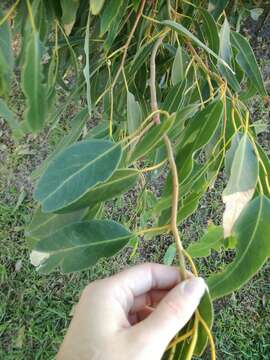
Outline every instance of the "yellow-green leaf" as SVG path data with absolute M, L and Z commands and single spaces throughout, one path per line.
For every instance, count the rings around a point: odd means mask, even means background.
M 93 15 L 98 15 L 102 9 L 104 4 L 105 0 L 91 0 L 90 3 L 90 8 Z

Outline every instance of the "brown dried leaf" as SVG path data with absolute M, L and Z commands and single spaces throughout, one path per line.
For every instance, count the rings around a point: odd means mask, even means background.
M 242 192 L 238 192 L 227 195 L 223 195 L 223 201 L 225 204 L 225 210 L 223 216 L 223 218 L 224 238 L 229 237 L 231 234 L 233 226 L 243 209 L 246 205 L 251 199 L 254 193 L 255 189 L 251 189 Z

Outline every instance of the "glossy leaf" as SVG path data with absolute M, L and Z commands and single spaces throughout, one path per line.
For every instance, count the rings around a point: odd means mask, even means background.
M 263 96 L 267 95 L 262 76 L 252 49 L 247 39 L 240 34 L 236 32 L 231 32 L 231 37 L 232 45 L 237 49 L 238 53 L 236 57 L 236 60 L 241 67 L 245 72 L 246 75 L 251 81 L 261 95 Z
M 5 97 L 8 95 L 10 88 L 11 80 L 13 69 L 14 61 L 12 49 L 11 37 L 11 33 L 7 22 L 0 26 L 0 95 Z M 0 18 L 3 19 L 3 13 L 0 8 Z
M 206 145 L 213 135 L 218 125 L 221 120 L 223 112 L 223 106 L 221 101 L 217 101 L 207 106 L 204 110 L 197 113 L 190 121 L 188 125 L 181 135 L 182 135 L 179 141 L 180 147 L 176 157 L 176 163 L 179 170 L 180 181 L 182 182 L 189 175 L 192 170 L 193 166 L 193 159 L 196 151 L 200 149 L 205 145 Z
M 179 202 L 178 207 L 177 220 L 177 224 L 179 225 L 188 217 L 193 213 L 195 212 L 198 207 L 200 198 L 201 198 L 202 194 L 202 193 L 191 192 L 186 198 L 182 199 Z M 170 223 L 171 215 L 171 208 L 166 208 L 168 209 L 163 210 L 159 219 L 159 226 L 165 225 L 169 223 Z
M 25 134 L 20 126 L 20 125 L 19 121 L 16 116 L 8 107 L 4 100 L 0 99 L 0 116 L 4 118 L 8 124 L 12 131 L 15 138 L 19 138 L 23 136 Z
M 227 4 L 228 6 L 229 0 L 210 0 L 209 3 L 208 9 L 209 11 L 213 16 L 215 20 L 217 20 L 222 12 L 222 11 L 226 9 Z
M 128 92 L 127 95 L 127 113 L 128 129 L 128 133 L 131 134 L 135 131 L 137 130 L 137 129 L 140 125 L 142 118 L 142 114 L 141 109 L 139 104 L 135 99 L 134 95 L 132 93 Z
M 174 122 L 175 118 L 175 116 L 174 115 L 166 119 L 164 119 L 161 123 L 157 125 L 152 127 L 142 139 L 136 145 L 133 152 L 132 152 L 129 160 L 131 163 L 140 158 L 143 156 L 145 156 L 150 152 L 155 149 L 162 140 L 162 136 L 170 129 Z
M 43 83 L 43 71 L 41 57 L 41 46 L 38 33 L 37 32 L 33 32 L 30 37 L 26 52 L 25 61 L 22 71 L 22 86 L 25 97 L 26 95 L 27 107 L 25 113 L 25 118 L 30 128 L 33 132 L 37 132 L 42 129 L 45 120 L 46 114 L 46 96 L 44 96 L 46 93 L 46 88 Z
M 78 0 L 60 0 L 61 4 L 62 12 L 62 17 L 61 19 L 65 29 L 66 34 L 69 35 L 71 31 L 76 19 L 76 15 L 79 5 L 80 1 Z
M 35 242 L 40 240 L 41 238 L 46 237 L 50 235 L 59 229 L 68 224 L 81 220 L 84 216 L 85 210 L 81 211 L 70 212 L 69 214 L 47 214 L 43 213 L 39 207 L 35 212 L 32 219 L 31 223 L 26 227 L 25 232 L 25 236 Z
M 218 252 L 223 244 L 224 247 L 224 243 L 221 241 L 224 239 L 223 234 L 223 228 L 222 226 L 218 226 L 211 224 L 208 228 L 206 233 L 202 236 L 202 238 L 197 241 L 193 243 L 187 248 L 187 252 L 193 257 L 205 257 L 210 255 L 211 253 L 211 249 L 217 250 Z
M 87 20 L 86 29 L 84 46 L 85 58 L 85 66 L 83 70 L 84 77 L 86 82 L 86 98 L 88 107 L 88 111 L 90 115 L 91 113 L 92 108 L 91 99 L 91 93 L 90 74 L 90 62 L 89 55 L 90 57 L 89 48 L 90 24 L 90 11 L 89 11 Z
M 97 219 L 101 219 L 102 213 L 104 208 L 104 204 L 102 203 L 98 203 L 94 205 L 89 207 L 85 212 L 83 218 L 83 220 L 88 221 L 88 220 Z
M 103 6 L 105 2 L 105 0 L 91 0 L 90 3 L 90 8 L 93 15 L 98 15 L 102 9 Z
M 102 121 L 97 124 L 97 125 L 90 129 L 86 136 L 85 135 L 84 139 L 92 139 L 90 138 L 97 139 L 104 139 L 109 133 L 109 131 L 108 122 Z
M 242 286 L 258 272 L 270 255 L 270 244 L 269 240 L 270 226 L 270 200 L 264 196 L 259 196 L 250 202 L 245 208 L 238 219 L 233 228 L 233 234 L 236 239 L 236 249 L 237 253 L 235 258 L 232 263 L 227 266 L 223 272 L 211 275 L 207 282 L 210 290 L 211 297 L 214 299 L 219 298 L 232 292 L 238 289 Z
M 172 84 L 175 85 L 183 80 L 185 76 L 185 67 L 183 50 L 181 46 L 179 46 L 176 52 L 173 63 L 172 68 L 172 72 L 171 76 Z
M 99 184 L 86 193 L 80 198 L 66 207 L 62 208 L 60 212 L 68 212 L 94 205 L 94 204 L 108 200 L 129 190 L 133 186 L 134 186 L 139 176 L 139 172 L 135 169 L 118 169 L 107 181 Z
M 219 40 L 218 29 L 216 24 L 211 14 L 206 10 L 201 8 L 200 10 L 200 14 L 203 20 L 203 29 L 205 33 L 205 35 L 208 41 L 209 47 L 211 49 L 217 54 L 219 53 Z
M 238 192 L 246 191 L 255 188 L 257 182 L 258 176 L 258 163 L 257 158 L 255 154 L 253 146 L 251 142 L 246 134 L 244 134 L 241 139 L 235 153 L 232 164 L 231 169 L 231 174 L 227 185 L 222 195 L 229 195 Z
M 226 153 L 225 160 L 225 169 L 224 169 L 227 176 L 229 177 L 231 172 L 231 169 L 234 157 L 242 136 L 242 133 L 237 132 L 233 137 L 231 141 L 231 145 L 229 149 Z
M 218 55 L 201 41 L 192 33 L 182 25 L 173 21 L 169 20 L 162 21 L 162 23 L 167 26 L 185 36 L 186 36 L 196 43 L 196 45 L 197 45 L 203 49 L 215 58 L 219 60 L 222 65 L 225 66 L 233 75 L 233 72 L 230 66 L 226 61 L 226 60 L 221 57 Z
M 260 163 L 259 161 L 259 175 L 263 189 L 265 195 L 267 195 L 270 199 L 270 162 L 269 157 L 266 153 L 264 149 L 257 143 L 256 144 L 257 150 L 259 154 L 261 161 Z
M 210 329 L 212 328 L 214 318 L 214 314 L 213 307 L 210 295 L 206 291 L 198 307 L 199 312 L 201 316 L 207 324 Z M 201 323 L 199 323 L 198 332 L 198 336 L 196 344 L 194 351 L 194 355 L 198 357 L 202 355 L 207 345 L 208 339 L 207 333 L 205 332 L 204 328 Z M 189 349 L 190 345 L 190 337 L 184 341 L 180 342 L 176 347 L 175 352 L 173 359 L 179 360 L 183 360 L 187 359 Z M 183 330 L 179 332 L 179 336 L 183 335 L 190 330 L 191 330 L 194 324 L 194 320 L 192 318 Z M 165 357 L 166 360 L 169 358 Z
M 174 243 L 170 245 L 169 246 L 166 251 L 164 255 L 163 262 L 164 264 L 169 266 L 172 265 L 173 262 L 176 255 L 176 246 Z
M 115 17 L 117 17 L 119 11 L 120 11 L 123 0 L 119 0 L 117 1 L 111 0 L 109 1 L 107 0 L 103 11 L 101 16 L 101 20 L 100 31 L 101 35 L 108 31 L 109 28 Z
M 32 261 L 37 259 L 41 262 L 35 261 L 35 264 L 41 273 L 49 273 L 56 267 L 60 266 L 62 271 L 65 273 L 82 270 L 86 269 L 93 265 L 102 257 L 112 256 L 128 243 L 128 242 L 134 235 L 119 224 L 110 220 L 92 220 L 74 223 L 67 225 L 45 238 L 42 238 L 36 245 L 31 254 Z
M 231 67 L 232 50 L 231 46 L 230 37 L 230 26 L 226 18 L 225 19 L 220 31 L 220 47 L 219 56 Z M 226 67 L 225 68 L 224 64 L 219 61 L 218 64 L 219 69 L 221 73 L 227 80 L 229 84 L 233 89 L 234 91 L 239 92 L 240 90 L 240 86 L 237 80 L 235 75 Z
M 42 210 L 45 212 L 54 212 L 63 208 L 72 203 L 83 195 L 99 183 L 107 180 L 113 173 L 117 167 L 121 158 L 122 151 L 120 145 L 104 140 L 89 140 L 87 141 L 82 141 L 67 148 L 56 156 L 51 162 L 39 181 L 34 194 L 34 199 L 42 203 Z
M 213 325 L 214 317 L 214 311 L 212 301 L 209 293 L 206 291 L 202 299 L 198 308 L 200 315 L 204 320 L 208 326 L 208 327 L 211 331 Z M 194 351 L 194 355 L 199 356 L 197 357 L 202 356 L 202 355 L 207 345 L 208 340 L 208 336 L 204 328 L 201 323 L 199 323 L 198 332 L 198 337 L 196 346 Z
M 186 82 L 184 79 L 183 81 L 179 83 L 174 86 L 169 90 L 167 95 L 162 106 L 162 110 L 163 109 L 170 113 L 176 112 L 180 110 L 183 105 L 184 97 L 183 95 L 186 87 Z
M 175 115 L 175 120 L 173 125 L 169 131 L 168 130 L 168 134 L 171 140 L 175 140 L 176 142 L 176 146 L 180 146 L 179 140 L 183 131 L 184 131 L 185 125 L 186 120 L 189 119 L 195 115 L 199 108 L 199 104 L 194 103 L 196 104 L 190 104 L 184 107 L 177 111 Z
M 76 141 L 79 137 L 82 131 L 86 121 L 88 114 L 87 109 L 82 109 L 73 119 L 71 124 L 71 128 L 70 132 L 59 141 L 54 150 L 43 162 L 32 174 L 32 179 L 35 179 L 41 176 L 41 175 L 45 170 L 48 166 L 51 160 L 62 150 L 66 148 L 76 142 Z

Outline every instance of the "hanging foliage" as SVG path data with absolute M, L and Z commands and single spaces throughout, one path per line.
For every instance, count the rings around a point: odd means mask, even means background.
M 261 73 L 249 42 L 231 24 L 231 10 L 237 11 L 237 3 L 233 8 L 229 1 L 197 1 L 95 0 L 19 0 L 6 12 L 0 11 L 0 114 L 7 122 L 16 137 L 43 131 L 44 127 L 54 128 L 70 102 L 84 99 L 85 107 L 72 119 L 70 132 L 61 140 L 54 151 L 33 174 L 36 184 L 34 196 L 39 205 L 31 223 L 27 226 L 26 233 L 32 244 L 31 261 L 43 274 L 55 270 L 69 272 L 87 269 L 101 258 L 113 255 L 140 235 L 154 235 L 170 232 L 176 241 L 165 254 L 165 262 L 170 265 L 175 257 L 182 277 L 186 277 L 186 261 L 190 263 L 193 273 L 198 274 L 192 258 L 209 256 L 212 249 L 219 251 L 223 248 L 233 247 L 236 251 L 235 259 L 220 272 L 212 274 L 208 280 L 210 293 L 205 295 L 193 318 L 168 346 L 164 359 L 186 360 L 203 353 L 209 342 L 213 360 L 216 356 L 212 333 L 213 315 L 212 301 L 239 289 L 256 274 L 270 255 L 269 239 L 270 235 L 270 164 L 267 155 L 260 146 L 250 124 L 248 102 L 253 95 L 267 96 Z M 178 225 L 197 210 L 199 201 L 223 169 L 227 180 L 223 195 L 225 206 L 222 225 L 210 225 L 201 239 L 183 250 Z M 125 193 L 136 185 L 139 189 L 142 205 L 140 210 L 141 228 L 131 223 L 129 229 L 120 224 L 102 217 L 102 209 L 106 201 Z M 25 111 L 21 122 L 15 110 L 10 108 L 11 84 L 15 69 L 20 72 L 21 88 L 25 98 Z M 140 186 L 148 175 L 160 171 L 166 166 L 164 185 L 157 196 Z M 100 112 L 100 122 L 86 134 L 84 125 L 93 112 Z M 59 86 L 66 94 L 66 102 L 58 110 L 53 108 Z M 21 39 L 19 51 L 14 52 L 12 40 L 16 37 Z

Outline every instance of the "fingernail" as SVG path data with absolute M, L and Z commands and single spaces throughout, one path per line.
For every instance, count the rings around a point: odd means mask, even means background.
M 201 298 L 205 292 L 207 286 L 203 278 L 198 277 L 194 277 L 187 280 L 182 283 L 182 291 L 183 291 L 185 295 L 191 296 L 195 296 Z

